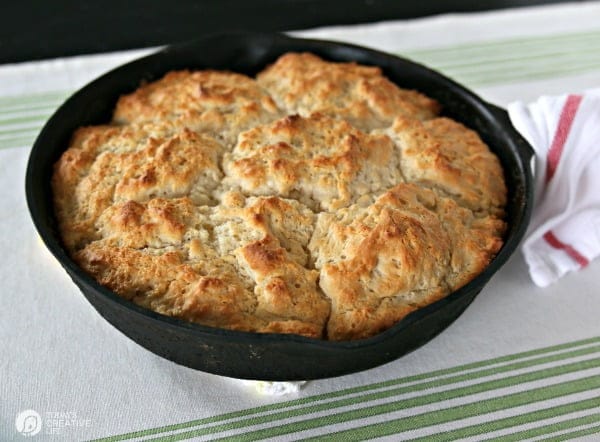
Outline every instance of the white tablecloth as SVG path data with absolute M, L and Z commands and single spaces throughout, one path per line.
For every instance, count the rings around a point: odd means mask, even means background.
M 319 435 L 347 440 L 381 437 L 394 440 L 436 436 L 435 440 L 476 440 L 504 436 L 506 440 L 553 437 L 599 440 L 600 426 L 600 263 L 595 263 L 543 290 L 531 284 L 521 255 L 517 252 L 459 319 L 442 334 L 417 351 L 384 366 L 352 375 L 307 383 L 298 393 L 282 397 L 264 396 L 257 389 L 237 381 L 184 368 L 151 354 L 115 330 L 95 312 L 38 238 L 28 214 L 24 193 L 24 173 L 31 143 L 43 123 L 66 95 L 109 68 L 149 51 L 138 51 L 0 66 L 0 249 L 4 254 L 0 277 L 0 440 L 21 440 L 29 432 L 35 440 L 77 440 L 106 437 L 110 440 L 162 437 L 172 440 L 232 437 L 236 440 L 271 438 L 292 440 Z M 450 15 L 415 20 L 301 31 L 292 34 L 352 42 L 404 55 L 437 68 L 496 104 L 503 105 L 517 99 L 529 101 L 542 94 L 574 93 L 600 86 L 600 3 L 595 2 L 474 14 Z

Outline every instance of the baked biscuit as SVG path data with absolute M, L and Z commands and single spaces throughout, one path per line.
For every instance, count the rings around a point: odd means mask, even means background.
M 400 89 L 383 76 L 379 68 L 325 61 L 311 54 L 286 54 L 254 79 L 227 71 L 177 71 L 118 99 L 111 124 L 79 128 L 53 170 L 52 185 L 56 215 L 64 245 L 75 261 L 99 282 L 131 302 L 164 315 L 208 326 L 258 333 L 291 333 L 319 339 L 344 340 L 367 338 L 390 327 L 411 312 L 438 300 L 468 283 L 486 267 L 502 246 L 506 189 L 500 162 L 474 131 L 438 114 L 439 104 L 418 92 Z
M 309 258 L 306 249 L 313 232 L 314 214 L 307 207 L 296 201 L 275 197 L 243 198 L 239 193 L 231 193 L 224 196 L 222 204 L 214 208 L 212 220 L 217 251 L 224 256 L 234 254 L 240 272 L 248 276 L 253 282 L 257 303 L 257 314 L 277 318 L 278 330 L 282 332 L 292 326 L 301 326 L 308 330 L 310 323 L 315 326 L 309 335 L 321 336 L 323 328 L 329 314 L 329 302 L 318 287 L 318 272 L 308 267 Z M 283 318 L 290 318 L 297 321 L 287 325 Z
M 201 265 L 185 262 L 185 254 L 178 250 L 162 249 L 136 249 L 108 244 L 103 240 L 92 242 L 73 256 L 84 270 L 94 275 L 98 281 L 123 297 L 137 304 L 162 314 L 207 325 L 245 331 L 260 331 L 268 325 L 254 315 L 255 305 L 255 297 L 251 289 L 237 272 L 235 266 L 222 259 L 204 259 Z
M 485 268 L 503 243 L 499 238 L 504 228 L 504 222 L 490 217 L 478 220 L 469 210 L 461 208 L 454 200 L 438 196 L 432 191 L 410 184 L 401 184 L 384 193 L 372 204 L 366 207 L 354 205 L 336 212 L 319 214 L 314 234 L 309 245 L 310 252 L 316 257 L 315 266 L 320 272 L 320 286 L 333 305 L 326 335 L 333 340 L 344 340 L 368 337 L 386 329 L 415 309 L 431 303 L 463 285 Z
M 102 126 L 81 128 L 75 133 L 70 147 L 56 164 L 52 182 L 55 198 L 55 205 L 63 238 L 68 248 L 79 248 L 85 243 L 98 238 L 92 226 L 96 219 L 113 204 L 128 201 L 146 201 L 155 197 L 172 198 L 190 196 L 196 204 L 207 204 L 211 202 L 211 192 L 220 182 L 222 175 L 219 166 L 219 158 L 223 148 L 220 143 L 206 135 L 193 132 L 185 128 L 176 128 L 169 124 L 152 124 L 121 126 Z
M 204 324 L 238 330 L 262 332 L 295 333 L 317 338 L 322 336 L 325 323 L 329 315 L 329 302 L 317 286 L 318 272 L 305 267 L 308 259 L 305 249 L 312 234 L 314 214 L 296 201 L 286 201 L 275 197 L 246 199 L 240 194 L 228 195 L 219 207 L 195 206 L 190 198 L 163 199 L 158 198 L 142 203 L 130 201 L 112 206 L 99 217 L 95 227 L 101 237 L 74 254 L 75 258 L 84 269 L 92 274 L 103 284 L 135 303 L 163 314 Z M 290 231 L 285 228 L 296 221 Z
M 399 115 L 417 119 L 428 119 L 434 117 L 439 111 L 439 103 L 413 90 L 401 89 L 386 78 L 378 67 L 361 66 L 355 63 L 337 63 L 326 61 L 310 53 L 290 53 L 283 56 L 257 76 L 258 83 L 271 93 L 278 105 L 288 114 L 298 114 L 306 116 L 317 111 L 332 117 L 345 119 L 357 128 L 367 131 L 390 125 L 395 117 Z
M 437 118 L 422 122 L 399 117 L 387 132 L 401 151 L 401 168 L 407 180 L 432 188 L 457 199 L 462 205 L 480 213 L 502 216 L 507 192 L 502 169 L 498 158 L 493 154 L 476 133 L 457 122 L 448 118 Z
M 316 113 L 306 117 L 291 115 L 267 125 L 262 125 L 241 134 L 232 152 L 225 154 L 223 167 L 226 175 L 224 182 L 226 187 L 239 187 L 242 191 L 252 195 L 278 195 L 297 199 L 315 210 L 333 210 L 347 206 L 362 196 L 386 189 L 403 180 L 400 170 L 398 152 L 390 138 L 382 134 L 367 134 L 355 128 L 345 121 Z
M 113 122 L 119 124 L 127 124 L 145 122 L 171 121 L 175 123 L 209 135 L 228 145 L 232 144 L 240 132 L 282 116 L 272 98 L 252 79 L 242 74 L 220 71 L 205 70 L 192 72 L 188 71 L 175 71 L 169 73 L 159 80 L 142 86 L 133 93 L 120 98 L 114 111 Z

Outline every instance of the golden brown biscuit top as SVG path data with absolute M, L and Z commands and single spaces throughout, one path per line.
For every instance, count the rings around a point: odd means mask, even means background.
M 421 183 L 458 199 L 461 204 L 477 212 L 492 213 L 502 216 L 506 200 L 506 187 L 502 170 L 498 159 L 476 133 L 459 123 L 448 118 L 436 118 L 421 122 L 399 117 L 387 132 L 400 150 L 402 169 L 409 181 Z
M 387 329 L 412 311 L 437 300 L 469 282 L 486 267 L 502 245 L 506 191 L 501 164 L 476 133 L 454 121 L 437 116 L 439 104 L 415 91 L 403 90 L 384 77 L 379 68 L 325 61 L 311 54 L 286 54 L 254 78 L 220 71 L 177 71 L 120 98 L 111 124 L 80 128 L 55 167 L 52 182 L 57 219 L 65 246 L 82 268 L 103 284 L 130 301 L 156 312 L 210 326 L 253 332 L 286 333 L 336 340 L 365 338 Z
M 113 117 L 113 122 L 119 124 L 165 121 L 174 121 L 195 131 L 206 133 L 226 144 L 232 144 L 240 132 L 260 124 L 270 121 L 282 115 L 270 95 L 266 92 L 252 79 L 242 74 L 220 71 L 205 70 L 192 72 L 188 71 L 180 71 L 170 72 L 158 81 L 144 85 L 131 94 L 122 96 L 117 103 Z
M 55 207 L 61 226 L 63 239 L 68 248 L 75 248 L 97 237 L 92 224 L 106 210 L 116 203 L 131 201 L 143 202 L 157 197 L 172 198 L 188 196 L 199 205 L 211 203 L 210 193 L 220 184 L 222 174 L 218 165 L 223 148 L 220 143 L 206 135 L 194 132 L 184 127 L 175 127 L 167 123 L 149 123 L 144 125 L 86 127 L 76 131 L 70 147 L 56 165 L 52 182 L 55 196 Z
M 225 183 L 229 186 L 238 187 L 248 195 L 277 195 L 295 198 L 316 210 L 332 210 L 349 205 L 363 195 L 383 190 L 402 180 L 399 164 L 398 152 L 388 136 L 363 133 L 344 120 L 336 119 L 316 113 L 306 117 L 291 115 L 267 125 L 257 127 L 241 134 L 232 152 L 225 155 L 223 166 L 227 176 Z
M 398 115 L 419 119 L 428 119 L 439 113 L 439 106 L 437 102 L 415 91 L 399 88 L 383 75 L 380 68 L 363 66 L 353 63 L 334 63 L 325 61 L 310 53 L 290 53 L 283 56 L 257 76 L 258 83 L 270 92 L 279 106 L 289 114 L 298 114 L 307 116 L 314 112 L 318 112 L 334 117 L 343 118 L 359 129 L 368 130 L 389 126 Z
M 438 196 L 430 190 L 411 184 L 401 184 L 384 193 L 371 205 L 364 207 L 353 205 L 334 213 L 320 212 L 309 247 L 310 252 L 318 258 L 314 265 L 321 272 L 320 285 L 332 302 L 332 309 L 328 325 L 328 338 L 336 340 L 364 338 L 390 327 L 409 312 L 432 302 L 465 284 L 483 269 L 498 251 L 502 243 L 500 237 L 504 229 L 504 222 L 490 216 L 478 220 L 470 210 L 461 207 L 452 199 Z

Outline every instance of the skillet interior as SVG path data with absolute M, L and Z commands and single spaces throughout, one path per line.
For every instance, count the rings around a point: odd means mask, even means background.
M 512 127 L 505 111 L 483 101 L 461 86 L 435 72 L 415 63 L 383 53 L 351 45 L 323 41 L 299 39 L 274 34 L 233 33 L 212 36 L 190 43 L 176 45 L 113 70 L 78 91 L 63 104 L 46 124 L 32 148 L 26 176 L 26 193 L 31 216 L 44 242 L 98 312 L 114 326 L 143 347 L 174 362 L 211 373 L 247 379 L 280 380 L 314 379 L 340 375 L 367 369 L 393 360 L 423 345 L 456 319 L 515 250 L 526 229 L 530 214 L 533 190 L 530 163 L 533 154 L 531 149 Z M 66 148 L 72 133 L 78 126 L 105 123 L 110 120 L 118 96 L 135 90 L 142 80 L 153 81 L 173 69 L 224 69 L 254 75 L 282 54 L 290 51 L 309 51 L 331 61 L 351 61 L 381 67 L 388 78 L 405 88 L 414 88 L 439 101 L 443 107 L 443 113 L 477 131 L 499 158 L 504 168 L 509 195 L 507 210 L 508 229 L 503 248 L 484 272 L 464 287 L 441 300 L 413 313 L 385 332 L 368 339 L 346 342 L 327 342 L 291 335 L 245 333 L 212 328 L 160 315 L 124 300 L 99 284 L 79 268 L 68 256 L 61 243 L 53 210 L 50 182 L 52 166 Z

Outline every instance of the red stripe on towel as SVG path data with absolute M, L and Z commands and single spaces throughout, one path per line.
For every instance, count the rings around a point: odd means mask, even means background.
M 547 157 L 546 183 L 550 181 L 554 175 L 558 165 L 562 152 L 570 131 L 575 116 L 583 97 L 579 95 L 569 95 L 562 109 L 555 134 Z
M 547 231 L 543 237 L 549 245 L 556 249 L 559 249 L 564 251 L 583 268 L 589 264 L 589 260 L 582 255 L 576 250 L 571 246 L 562 242 L 556 237 L 552 231 Z

